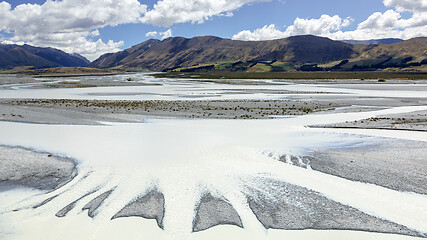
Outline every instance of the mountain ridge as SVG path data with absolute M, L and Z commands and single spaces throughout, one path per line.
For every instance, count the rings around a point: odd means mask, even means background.
M 11 68 L 23 66 L 28 66 L 36 68 L 66 67 L 87 67 L 90 63 L 90 61 L 80 55 L 70 54 L 64 52 L 58 49 L 48 47 L 46 48 L 36 47 L 26 44 L 22 45 L 10 44 L 0 44 L 0 68 L 6 69 Z
M 409 40 L 391 44 L 364 45 L 360 44 L 351 44 L 311 35 L 302 35 L 282 39 L 263 41 L 246 41 L 226 39 L 213 36 L 206 36 L 190 38 L 174 37 L 163 40 L 151 39 L 119 52 L 106 54 L 91 63 L 91 67 L 102 68 L 123 69 L 155 71 L 279 71 L 300 70 L 304 71 L 337 70 L 349 71 L 354 70 L 371 70 L 389 67 L 405 67 L 419 65 L 427 58 L 426 54 L 421 51 L 427 49 L 427 38 L 422 38 L 414 45 Z M 403 53 L 400 49 L 406 49 Z
M 100 69 L 151 71 L 171 71 L 188 72 L 219 71 L 232 72 L 236 71 L 259 72 L 304 71 L 366 71 L 379 70 L 391 68 L 395 70 L 413 68 L 422 69 L 417 71 L 427 71 L 427 37 L 416 38 L 404 41 L 400 39 L 384 39 L 370 40 L 365 44 L 361 43 L 353 44 L 310 35 L 302 35 L 282 39 L 263 41 L 246 41 L 226 39 L 214 36 L 203 36 L 190 38 L 178 37 L 173 37 L 163 40 L 151 39 L 119 52 L 104 54 L 92 63 L 79 54 L 69 54 L 55 48 L 43 48 L 26 45 L 14 45 L 0 44 L 0 69 L 9 69 L 20 66 L 36 68 L 71 67 L 92 67 Z

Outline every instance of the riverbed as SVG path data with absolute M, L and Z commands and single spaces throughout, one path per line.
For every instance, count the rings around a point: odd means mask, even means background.
M 332 124 L 349 123 L 386 116 L 403 116 L 416 112 L 421 116 L 427 109 L 427 85 L 392 84 L 388 85 L 369 84 L 362 87 L 353 84 L 332 85 L 298 84 L 268 80 L 243 81 L 238 84 L 213 83 L 196 80 L 156 79 L 144 73 L 129 76 L 144 86 L 104 86 L 106 81 L 125 81 L 128 75 L 108 76 L 92 80 L 104 82 L 102 86 L 82 88 L 45 88 L 46 80 L 51 84 L 64 79 L 39 79 L 17 84 L 7 83 L 0 92 L 3 103 L 3 120 L 0 124 L 0 145 L 43 153 L 74 161 L 76 173 L 71 180 L 58 188 L 37 190 L 26 186 L 10 187 L 0 192 L 0 236 L 5 239 L 41 238 L 46 239 L 228 239 L 236 238 L 255 239 L 415 239 L 426 237 L 427 208 L 426 181 L 427 132 L 388 128 L 382 129 L 329 128 Z M 107 112 L 106 107 L 100 106 L 103 111 L 89 111 L 87 106 L 72 105 L 72 115 L 66 106 L 24 105 L 26 100 L 39 101 L 65 100 L 98 101 L 203 101 L 222 101 L 223 106 L 229 101 L 241 101 L 239 106 L 246 108 L 247 101 L 267 101 L 263 107 L 279 103 L 270 101 L 287 101 L 290 109 L 296 103 L 313 106 L 313 111 L 293 111 L 293 115 L 282 112 L 252 114 L 253 119 L 215 116 L 199 113 L 198 118 L 177 115 L 177 111 L 148 113 L 146 109 L 134 112 Z M 19 114 L 5 111 L 20 110 Z M 6 119 L 6 114 L 15 114 Z M 348 171 L 356 174 L 341 174 Z M 384 153 L 376 157 L 375 152 Z

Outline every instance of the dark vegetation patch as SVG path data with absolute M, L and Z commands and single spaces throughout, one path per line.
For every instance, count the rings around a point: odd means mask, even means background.
M 392 79 L 415 80 L 427 80 L 427 73 L 409 72 L 379 72 L 373 71 L 365 72 L 362 71 L 358 72 L 201 72 L 196 75 L 189 73 L 157 73 L 152 75 L 161 78 L 184 78 L 207 79 L 382 79 Z
M 272 118 L 276 116 L 303 115 L 320 111 L 332 110 L 344 105 L 326 102 L 318 102 L 294 100 L 230 100 L 208 101 L 164 101 L 160 100 L 140 101 L 116 101 L 94 100 L 44 99 L 34 99 L 30 100 L 5 100 L 1 103 L 17 106 L 52 108 L 66 109 L 72 111 L 81 111 L 94 114 L 98 113 L 103 114 L 107 113 L 130 114 L 166 117 L 197 118 L 232 119 L 259 119 Z

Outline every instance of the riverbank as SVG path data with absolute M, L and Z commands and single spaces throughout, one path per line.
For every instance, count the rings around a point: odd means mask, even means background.
M 100 122 L 142 122 L 148 118 L 172 118 L 195 119 L 273 119 L 279 117 L 292 117 L 310 114 L 321 114 L 344 113 L 379 110 L 385 108 L 381 101 L 365 106 L 351 106 L 349 101 L 344 99 L 316 100 L 256 100 L 192 101 L 134 101 L 90 100 L 50 99 L 31 99 L 27 100 L 5 99 L 0 99 L 0 120 L 5 121 L 52 124 L 100 124 Z M 416 112 L 378 116 L 359 120 L 330 124 L 309 126 L 317 128 L 341 128 L 380 129 L 418 131 L 427 131 L 427 111 L 418 111 Z M 404 102 L 394 106 L 407 106 L 409 102 Z
M 315 80 L 317 84 L 321 80 L 334 80 L 339 82 L 344 79 L 358 80 L 353 83 L 362 83 L 366 80 L 374 80 L 378 83 L 389 82 L 388 80 L 409 81 L 410 82 L 414 80 L 427 80 L 427 72 L 374 72 L 376 71 L 365 72 L 359 71 L 361 72 L 203 72 L 181 73 L 156 73 L 152 75 L 158 78 L 179 78 L 206 79 L 265 79 L 308 80 Z M 369 83 L 373 81 L 365 81 Z M 381 79 L 384 80 L 377 81 Z M 390 81 L 393 82 L 397 81 Z
M 32 187 L 41 190 L 53 190 L 65 184 L 73 178 L 77 174 L 76 163 L 70 159 L 47 153 L 38 152 L 19 147 L 12 147 L 0 146 L 0 192 L 18 186 Z
M 143 121 L 144 118 L 177 118 L 194 119 L 198 118 L 211 119 L 271 119 L 277 116 L 292 116 L 303 115 L 315 112 L 332 110 L 345 105 L 324 101 L 284 100 L 251 100 L 197 101 L 163 101 L 159 100 L 147 101 L 81 100 L 59 99 L 32 99 L 26 100 L 0 99 L 0 120 L 6 121 L 40 123 L 61 124 L 97 124 L 97 122 L 103 122 L 116 121 L 121 122 L 125 121 L 136 122 Z
M 188 239 L 213 233 L 208 239 L 229 238 L 240 232 L 257 239 L 289 238 L 289 230 L 297 230 L 301 234 L 317 229 L 325 231 L 328 239 L 346 239 L 355 231 L 363 231 L 363 240 L 376 236 L 393 239 L 411 239 L 407 236 L 426 237 L 425 224 L 426 181 L 427 131 L 427 85 L 425 80 L 388 80 L 385 84 L 376 80 L 346 79 L 306 80 L 258 79 L 254 80 L 171 79 L 153 78 L 145 74 L 117 76 L 26 79 L 15 75 L 0 86 L 0 144 L 8 145 L 0 148 L 0 193 L 20 195 L 20 186 L 40 189 L 44 192 L 20 202 L 0 209 L 0 229 L 14 227 L 28 236 L 34 236 L 38 233 L 46 239 L 58 239 L 56 233 L 76 239 L 109 239 L 113 237 L 97 238 L 97 233 L 106 231 L 114 226 L 128 226 L 138 220 L 128 232 L 114 231 L 118 238 L 135 238 L 139 231 L 153 233 L 153 239 L 168 238 Z M 0 237 L 16 240 L 11 236 L 17 232 L 0 230 Z M 52 225 L 63 224 L 61 229 L 50 235 L 45 234 Z M 386 138 L 376 135 L 378 128 L 390 135 Z M 418 136 L 420 141 L 409 141 L 407 137 Z M 349 134 L 348 129 L 366 131 Z M 314 233 L 308 239 L 319 239 Z M 344 230 L 340 238 L 337 229 Z M 310 84 L 300 84 L 296 82 L 306 81 Z M 75 158 L 77 163 L 64 156 Z M 94 86 L 78 87 L 85 84 Z

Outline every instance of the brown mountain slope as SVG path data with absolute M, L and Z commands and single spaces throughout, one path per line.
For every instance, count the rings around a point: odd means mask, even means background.
M 427 37 L 420 37 L 393 44 L 370 45 L 368 46 L 354 45 L 353 49 L 358 53 L 351 59 L 349 59 L 349 62 L 340 66 L 340 69 L 345 70 L 373 70 L 391 68 L 395 68 L 418 67 L 427 64 Z
M 427 37 L 419 37 L 393 44 L 388 44 L 367 46 L 360 49 L 360 54 L 359 58 L 372 58 L 382 56 L 387 56 L 395 58 L 400 58 L 413 57 L 415 61 L 415 59 L 422 60 L 427 57 Z
M 17 47 L 6 52 L 2 52 L 0 55 L 0 67 L 21 66 L 19 65 L 26 66 L 32 66 L 40 68 L 46 67 L 55 66 L 54 63 L 33 54 L 21 48 Z
M 51 48 L 46 48 L 36 47 L 28 45 L 0 44 L 0 69 L 12 69 L 10 68 L 25 66 L 35 68 L 63 67 L 84 67 L 88 66 L 90 62 L 85 58 L 79 55 L 75 54 L 69 54 L 57 49 Z
M 275 62 L 286 62 L 302 64 L 307 63 L 326 63 L 349 58 L 356 53 L 350 44 L 319 37 L 307 35 L 308 36 L 299 36 L 276 40 L 266 41 L 238 41 L 208 36 L 188 39 L 180 37 L 170 38 L 162 41 L 156 40 L 150 40 L 120 52 L 113 54 L 107 54 L 102 56 L 91 64 L 91 67 L 104 68 L 142 69 L 143 70 L 158 71 L 196 66 L 204 64 L 209 64 L 249 62 L 255 63 L 264 61 Z
M 427 38 L 417 38 L 393 44 L 367 45 L 353 45 L 316 36 L 306 35 L 268 41 L 238 41 L 208 36 L 188 39 L 180 37 L 171 38 L 161 41 L 152 39 L 128 49 L 114 54 L 105 54 L 91 64 L 91 67 L 102 68 L 133 69 L 138 70 L 161 71 L 169 70 L 180 71 L 247 71 L 256 72 L 297 70 L 306 71 L 343 71 L 376 70 L 391 68 L 401 69 L 420 66 L 427 64 Z

